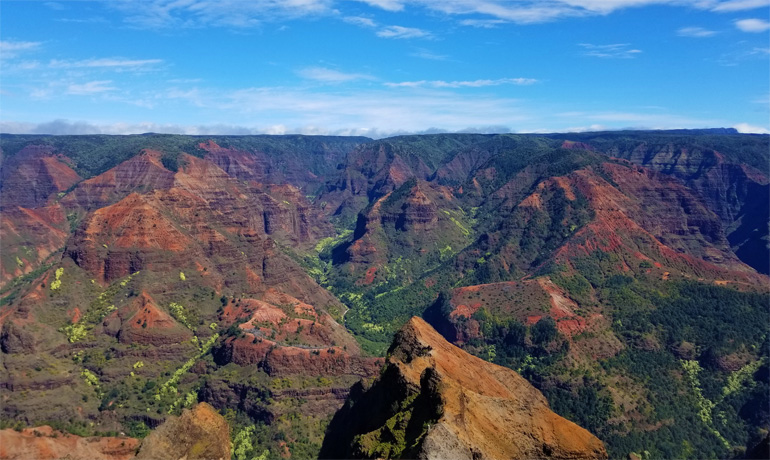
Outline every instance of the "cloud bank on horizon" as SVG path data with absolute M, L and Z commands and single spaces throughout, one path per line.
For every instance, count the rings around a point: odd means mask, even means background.
M 522 132 L 733 127 L 741 132 L 770 133 L 768 22 L 765 17 L 770 0 L 368 0 L 344 2 L 336 0 L 185 0 L 117 0 L 97 2 L 4 2 L 0 26 L 0 132 L 62 134 L 169 132 L 189 134 L 331 134 L 379 137 L 403 133 L 464 132 Z

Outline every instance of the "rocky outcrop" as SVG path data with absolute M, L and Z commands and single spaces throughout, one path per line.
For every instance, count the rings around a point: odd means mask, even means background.
M 218 351 L 217 356 L 221 362 L 231 362 L 244 366 L 254 366 L 262 369 L 273 377 L 281 377 L 289 375 L 329 376 L 350 375 L 355 375 L 363 377 L 372 377 L 378 373 L 382 364 L 382 360 L 377 358 L 370 358 L 352 355 L 341 348 L 331 346 L 326 348 L 281 346 L 272 341 L 258 338 L 251 334 L 246 334 L 243 338 L 228 338 Z
M 17 354 L 24 353 L 31 354 L 36 351 L 37 340 L 31 332 L 18 325 L 12 320 L 8 320 L 3 322 L 0 332 L 0 352 L 7 354 Z
M 155 301 L 144 291 L 139 297 L 128 305 L 119 309 L 105 319 L 104 328 L 107 333 L 116 336 L 121 343 L 159 346 L 175 344 L 188 340 L 193 336 L 192 332 L 179 323 L 167 313 L 159 308 Z
M 10 429 L 0 430 L 0 459 L 9 460 L 53 460 L 58 459 L 79 460 L 128 460 L 134 457 L 140 441 L 129 437 L 83 437 L 57 431 L 48 426 L 41 426 L 17 431 Z
M 232 299 L 221 311 L 219 319 L 222 324 L 232 324 L 237 321 L 241 334 L 226 339 L 216 351 L 217 360 L 221 363 L 232 362 L 242 366 L 256 366 L 272 376 L 301 375 L 325 376 L 354 375 L 369 378 L 377 373 L 382 363 L 381 359 L 361 357 L 357 343 L 330 315 L 275 289 L 270 289 L 263 294 L 261 299 Z
M 192 409 L 183 411 L 182 415 L 178 417 L 169 417 L 163 424 L 153 431 L 143 441 L 136 457 L 137 460 L 149 460 L 164 459 L 175 460 L 179 459 L 192 460 L 230 460 L 230 445 L 229 426 L 226 420 L 220 415 L 207 403 L 200 403 Z
M 348 403 L 332 420 L 321 453 L 321 458 L 418 458 L 423 459 L 458 458 L 523 459 L 527 458 L 602 459 L 608 457 L 603 444 L 587 431 L 551 411 L 543 395 L 514 371 L 484 361 L 470 355 L 450 344 L 424 321 L 414 317 L 398 333 L 390 349 L 386 369 L 368 391 L 354 390 Z

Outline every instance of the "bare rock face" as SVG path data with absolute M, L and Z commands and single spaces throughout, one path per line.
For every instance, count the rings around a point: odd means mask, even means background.
M 552 412 L 542 394 L 514 371 L 492 364 L 470 355 L 449 343 L 422 319 L 412 318 L 397 335 L 389 351 L 388 363 L 383 373 L 367 392 L 354 388 L 348 403 L 333 419 L 321 451 L 321 458 L 397 458 L 508 459 L 543 458 L 566 459 L 607 459 L 607 454 L 601 441 L 584 429 Z
M 167 459 L 172 460 L 182 459 L 191 460 L 197 459 L 216 460 L 228 460 L 231 456 L 230 450 L 229 427 L 227 421 L 206 403 L 201 403 L 190 410 L 185 410 L 180 417 L 171 417 L 147 437 L 143 441 L 136 459 L 141 460 Z
M 10 460 L 23 460 L 27 459 L 44 460 L 50 460 L 64 458 L 72 460 L 126 460 L 133 458 L 140 440 L 126 437 L 83 437 L 56 431 L 47 426 L 28 428 L 18 432 L 11 429 L 0 430 L 0 458 Z

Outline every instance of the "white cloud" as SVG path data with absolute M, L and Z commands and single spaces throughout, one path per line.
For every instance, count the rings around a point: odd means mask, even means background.
M 67 89 L 67 94 L 78 95 L 85 95 L 96 94 L 115 90 L 117 88 L 109 86 L 112 82 L 111 80 L 102 80 L 98 81 L 93 81 L 82 84 L 70 84 Z
M 75 61 L 57 60 L 51 60 L 49 64 L 50 68 L 100 68 L 123 69 L 136 69 L 154 66 L 163 62 L 161 59 L 149 59 L 137 60 L 118 58 L 101 58 L 97 59 L 91 59 Z
M 711 8 L 712 11 L 723 12 L 729 12 L 747 10 L 759 8 L 767 8 L 770 4 L 770 0 L 731 0 L 718 3 Z
M 391 12 L 402 11 L 404 8 L 404 1 L 398 0 L 358 0 L 369 5 L 383 9 L 387 11 L 393 11 Z
M 374 78 L 371 75 L 359 73 L 346 73 L 331 69 L 320 67 L 311 67 L 300 70 L 298 73 L 301 77 L 312 80 L 328 83 L 339 83 L 360 80 L 370 80 Z
M 369 18 L 357 16 L 348 16 L 343 18 L 344 22 L 355 25 L 360 27 L 371 28 L 376 27 L 376 22 Z
M 757 33 L 766 32 L 764 31 L 770 30 L 770 22 L 760 19 L 753 18 L 749 19 L 746 19 L 734 21 L 737 28 L 744 32 Z
M 582 53 L 586 56 L 605 58 L 622 58 L 624 59 L 633 58 L 643 51 L 631 48 L 629 44 L 618 44 L 598 45 L 583 43 L 577 44 L 586 50 Z
M 415 81 L 408 81 L 396 83 L 390 82 L 384 84 L 389 87 L 403 87 L 410 88 L 426 86 L 437 88 L 460 88 L 467 87 L 474 88 L 503 85 L 507 84 L 522 85 L 530 85 L 536 83 L 537 79 L 525 78 L 504 78 L 494 80 L 484 79 L 469 81 L 451 81 L 435 80 L 429 81 L 425 80 Z
M 7 59 L 13 58 L 24 52 L 31 51 L 38 49 L 42 43 L 41 42 L 21 41 L 0 41 L 0 58 Z
M 766 134 L 770 134 L 770 130 L 766 128 L 757 126 L 751 125 L 747 123 L 739 123 L 733 126 L 739 133 L 745 133 Z
M 686 27 L 678 29 L 677 33 L 680 36 L 686 37 L 701 38 L 710 37 L 716 35 L 717 33 L 716 31 L 710 30 L 700 27 Z
M 394 25 L 392 26 L 388 26 L 381 29 L 376 33 L 377 36 L 385 38 L 401 39 L 418 38 L 427 38 L 432 37 L 430 33 L 421 29 L 405 27 Z

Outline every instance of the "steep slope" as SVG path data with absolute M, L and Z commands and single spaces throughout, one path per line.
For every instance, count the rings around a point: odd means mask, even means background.
M 695 137 L 689 132 L 664 131 L 653 133 L 627 132 L 586 134 L 562 136 L 582 140 L 580 144 L 611 156 L 627 159 L 634 163 L 675 177 L 684 184 L 711 210 L 720 218 L 734 251 L 745 262 L 764 274 L 770 273 L 770 239 L 768 235 L 767 214 L 770 189 L 767 153 L 770 149 L 770 140 L 768 136 L 707 132 Z
M 118 201 L 131 193 L 140 193 L 152 190 L 170 188 L 173 183 L 174 173 L 166 169 L 161 161 L 162 153 L 154 150 L 144 150 L 139 154 L 98 176 L 84 181 L 62 200 L 63 205 L 71 207 L 77 205 L 87 210 L 98 209 Z
M 65 209 L 55 203 L 62 194 L 81 179 L 71 167 L 71 160 L 47 146 L 34 144 L 26 146 L 10 158 L 3 160 L 0 174 L 0 287 L 5 287 L 8 282 L 15 278 L 34 272 L 54 253 L 63 247 L 69 232 Z
M 389 351 L 388 363 L 380 378 L 367 391 L 351 401 L 332 421 L 321 454 L 321 458 L 421 458 L 428 459 L 451 458 L 570 458 L 606 458 L 607 454 L 601 442 L 585 430 L 551 412 L 545 399 L 539 392 L 515 372 L 486 362 L 464 352 L 448 343 L 423 320 L 414 317 L 399 331 Z
M 26 146 L 13 156 L 3 162 L 0 174 L 0 208 L 19 206 L 29 208 L 44 206 L 54 194 L 64 191 L 82 179 L 77 174 L 70 166 L 71 160 L 60 154 L 56 154 L 54 150 L 47 146 L 31 144 Z
M 14 207 L 9 206 L 2 209 L 2 217 L 0 221 L 0 287 L 4 287 L 11 280 L 33 272 L 52 256 L 64 247 L 69 234 L 69 227 L 64 208 L 58 205 L 34 208 Z
M 76 197 L 91 196 L 89 191 L 94 183 L 109 183 L 140 162 L 159 174 L 151 175 L 162 179 L 157 184 L 145 183 L 146 173 L 134 176 L 115 190 L 132 190 L 136 185 L 142 193 L 133 191 L 116 203 L 104 206 L 86 215 L 67 246 L 66 255 L 100 282 L 109 283 L 140 270 L 170 273 L 176 271 L 201 273 L 201 282 L 219 291 L 226 288 L 231 292 L 260 292 L 271 286 L 280 287 L 305 300 L 333 305 L 335 300 L 320 288 L 276 245 L 276 241 L 295 247 L 306 247 L 332 232 L 331 226 L 313 212 L 303 196 L 290 186 L 243 185 L 209 161 L 183 154 L 178 159 L 179 171 L 174 173 L 163 168 L 150 153 L 145 153 L 103 174 L 81 184 L 71 194 Z M 106 196 L 117 197 L 119 192 L 111 191 Z
M 470 134 L 450 135 L 402 136 L 377 141 L 362 145 L 348 154 L 339 178 L 333 183 L 329 183 L 317 199 L 326 213 L 336 216 L 346 222 L 353 220 L 358 212 L 386 194 L 401 186 L 410 179 L 430 180 L 440 166 L 457 151 L 471 145 L 486 140 L 489 136 Z
M 469 218 L 461 207 L 451 188 L 412 178 L 376 201 L 359 215 L 351 242 L 335 249 L 334 260 L 340 271 L 351 277 L 356 283 L 365 285 L 380 284 L 398 280 L 402 282 L 438 264 L 450 254 L 466 246 L 470 241 Z
M 548 261 L 570 265 L 571 258 L 587 256 L 598 250 L 607 253 L 615 253 L 625 264 L 623 271 L 638 271 L 639 264 L 645 261 L 691 276 L 722 279 L 759 281 L 751 268 L 742 263 L 731 251 L 720 220 L 685 188 L 675 181 L 641 168 L 617 163 L 601 163 L 582 168 L 563 176 L 552 177 L 539 182 L 529 194 L 505 192 L 506 198 L 499 206 L 493 200 L 482 207 L 482 212 L 499 214 L 485 218 L 486 223 L 497 222 L 497 226 L 483 236 L 474 247 L 458 258 L 468 268 L 483 268 L 475 276 L 479 282 L 497 281 L 515 267 L 523 273 L 540 267 Z M 486 254 L 491 264 L 480 267 L 475 259 Z

